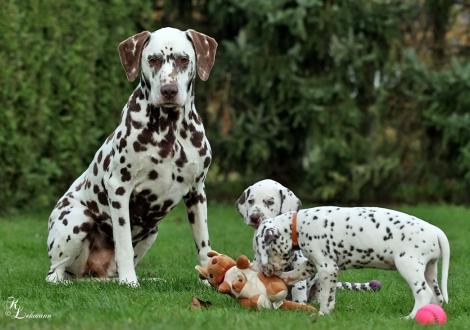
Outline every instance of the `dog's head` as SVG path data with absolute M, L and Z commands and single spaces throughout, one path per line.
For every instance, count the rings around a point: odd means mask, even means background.
M 294 256 L 294 251 L 292 247 L 290 220 L 292 217 L 292 213 L 290 212 L 262 222 L 258 228 L 254 237 L 253 242 L 254 257 L 253 262 L 255 268 L 260 270 L 264 273 L 269 276 L 275 275 L 279 276 L 292 263 Z
M 141 84 L 149 89 L 149 100 L 152 105 L 164 107 L 180 107 L 186 104 L 193 92 L 196 71 L 202 80 L 207 80 L 214 63 L 217 43 L 213 38 L 193 30 L 182 31 L 174 28 L 164 28 L 151 32 L 145 31 L 132 36 L 120 43 L 118 48 L 121 62 L 126 72 L 127 78 L 131 81 L 135 80 L 141 71 Z
M 300 200 L 292 191 L 275 181 L 267 179 L 260 181 L 245 189 L 236 202 L 236 206 L 238 211 L 244 219 L 245 223 L 250 226 L 257 228 L 263 219 L 271 218 L 290 211 L 298 211 L 301 206 Z

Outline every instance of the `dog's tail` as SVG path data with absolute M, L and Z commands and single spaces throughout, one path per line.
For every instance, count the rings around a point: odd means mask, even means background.
M 450 255 L 450 248 L 448 238 L 442 230 L 438 229 L 438 240 L 441 252 L 442 262 L 441 286 L 444 300 L 445 303 L 448 303 L 448 299 L 447 284 L 449 267 Z

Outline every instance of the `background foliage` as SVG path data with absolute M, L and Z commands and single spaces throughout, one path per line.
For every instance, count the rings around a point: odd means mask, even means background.
M 470 8 L 462 1 L 425 0 L 416 2 L 392 1 L 249 0 L 137 1 L 110 0 L 101 2 L 52 0 L 20 2 L 4 0 L 0 17 L 0 197 L 2 209 L 50 206 L 86 167 L 93 154 L 116 124 L 134 83 L 127 83 L 116 50 L 117 44 L 129 36 L 144 29 L 152 30 L 168 25 L 186 29 L 191 27 L 215 37 L 220 42 L 216 64 L 210 80 L 196 88 L 199 113 L 204 117 L 215 158 L 208 182 L 208 194 L 235 199 L 243 186 L 261 178 L 272 177 L 293 189 L 307 201 L 347 203 L 351 202 L 400 202 L 433 201 L 466 202 L 470 193 L 470 23 Z

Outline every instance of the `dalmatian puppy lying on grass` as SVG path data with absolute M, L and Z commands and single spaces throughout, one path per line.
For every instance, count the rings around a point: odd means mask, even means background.
M 340 270 L 352 268 L 376 268 L 398 270 L 413 292 L 415 304 L 407 318 L 414 318 L 418 309 L 430 303 L 441 304 L 448 301 L 447 285 L 450 251 L 448 239 L 442 230 L 422 220 L 404 213 L 383 208 L 369 207 L 342 208 L 338 207 L 318 207 L 287 213 L 263 221 L 258 228 L 254 239 L 255 260 L 261 264 L 262 271 L 267 275 L 278 275 L 289 284 L 311 277 L 317 272 L 320 285 L 319 300 L 321 314 L 326 314 L 334 310 L 337 275 Z M 286 271 L 295 258 L 295 250 L 297 246 L 305 257 L 300 265 L 295 263 L 294 270 Z M 441 281 L 442 293 L 437 281 L 438 271 L 438 258 L 442 258 L 442 272 Z
M 238 210 L 247 225 L 257 229 L 263 220 L 277 216 L 292 211 L 298 211 L 301 206 L 301 201 L 293 192 L 279 183 L 270 179 L 266 179 L 258 182 L 245 189 L 235 204 Z M 317 297 L 319 281 L 317 276 L 313 276 L 307 280 L 299 281 L 289 288 L 293 301 L 301 303 L 305 303 L 309 300 Z M 380 289 L 380 282 L 375 280 L 365 283 L 337 282 L 337 288 L 359 291 L 375 291 Z M 296 250 L 293 257 L 292 266 L 300 265 L 306 260 L 303 256 L 301 250 Z

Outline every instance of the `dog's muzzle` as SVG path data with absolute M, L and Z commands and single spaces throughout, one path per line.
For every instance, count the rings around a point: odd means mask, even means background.
M 178 88 L 177 84 L 172 83 L 170 84 L 166 84 L 164 85 L 160 88 L 160 92 L 163 98 L 165 104 L 174 104 L 175 99 L 178 93 Z
M 256 229 L 257 229 L 260 223 L 263 219 L 264 217 L 262 213 L 257 213 L 259 212 L 255 213 L 254 213 L 249 216 L 249 221 L 251 222 L 248 224 Z

